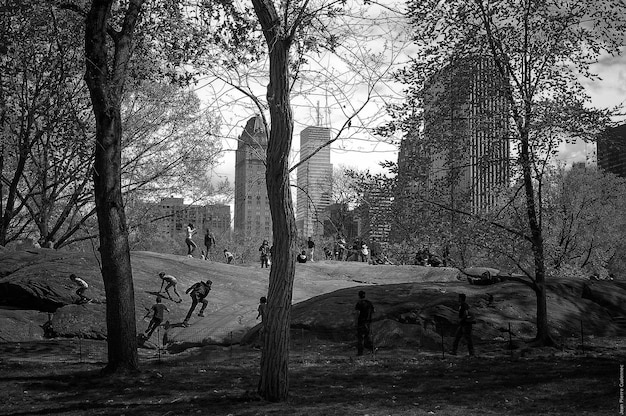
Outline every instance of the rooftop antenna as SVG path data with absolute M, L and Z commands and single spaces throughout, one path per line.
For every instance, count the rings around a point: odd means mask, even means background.
M 328 91 L 326 91 L 325 98 L 325 122 L 325 127 L 330 127 L 330 110 L 328 104 Z
M 319 128 L 321 125 L 321 118 L 320 109 L 320 105 L 319 101 L 317 101 L 316 112 L 316 117 L 317 121 L 316 124 Z

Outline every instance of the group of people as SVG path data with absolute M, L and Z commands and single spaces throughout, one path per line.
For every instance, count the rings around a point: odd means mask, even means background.
M 144 334 L 144 341 L 150 338 L 153 333 L 159 326 L 164 325 L 167 330 L 169 326 L 169 321 L 163 324 L 165 312 L 170 312 L 166 305 L 162 303 L 161 293 L 164 291 L 168 298 L 180 304 L 182 299 L 177 290 L 178 281 L 175 277 L 164 272 L 157 274 L 161 280 L 161 286 L 157 295 L 156 302 L 148 311 L 144 318 L 153 315 Z M 358 300 L 355 307 L 355 321 L 357 340 L 357 355 L 362 356 L 365 348 L 374 351 L 371 333 L 371 326 L 375 309 L 373 304 L 365 297 L 365 293 L 362 289 L 358 294 Z M 459 294 L 458 325 L 450 354 L 456 355 L 461 339 L 465 339 L 470 357 L 474 355 L 474 351 L 472 339 L 472 325 L 476 322 L 467 302 L 465 294 Z M 204 312 L 208 305 L 207 297 L 212 289 L 212 280 L 199 281 L 187 289 L 185 293 L 190 295 L 192 302 L 188 312 L 183 321 L 182 326 L 188 328 L 190 318 L 199 303 L 203 304 L 197 316 L 204 317 Z M 87 302 L 91 300 L 84 294 L 89 286 L 86 281 L 71 273 L 70 278 L 78 287 L 76 293 L 79 297 L 79 302 Z M 260 297 L 257 319 L 261 318 L 261 327 L 260 338 L 264 337 L 264 326 L 267 310 L 267 297 Z M 175 301 L 169 292 L 170 288 L 179 299 Z M 262 247 L 268 242 L 264 241 Z
M 212 232 L 207 228 L 204 238 L 204 247 L 206 248 L 201 250 L 201 260 L 211 260 L 213 247 L 216 245 L 216 241 Z M 186 230 L 186 234 L 185 243 L 187 247 L 187 256 L 192 258 L 197 246 L 192 237 L 197 233 L 197 231 L 192 223 L 188 223 Z M 234 261 L 234 256 L 228 249 L 224 249 L 223 254 L 226 262 L 230 264 Z
M 358 300 L 355 307 L 355 321 L 357 341 L 357 356 L 363 355 L 364 349 L 368 349 L 373 352 L 375 350 L 371 334 L 371 325 L 375 309 L 373 304 L 366 297 L 365 292 L 362 290 L 358 292 Z M 471 312 L 465 294 L 462 293 L 458 295 L 458 321 L 455 336 L 450 354 L 456 356 L 461 339 L 464 339 L 467 345 L 469 355 L 474 357 L 474 351 L 472 337 L 472 326 L 475 322 L 475 318 Z
M 149 317 L 152 313 L 152 317 L 147 328 L 144 333 L 144 340 L 149 339 L 154 331 L 163 324 L 164 316 L 165 312 L 170 312 L 168 308 L 162 302 L 162 298 L 161 294 L 164 290 L 168 298 L 178 303 L 182 303 L 182 299 L 178 292 L 176 287 L 178 282 L 176 278 L 161 271 L 158 276 L 161 280 L 161 286 L 156 298 L 156 302 L 148 311 L 144 318 Z M 205 309 L 209 305 L 206 299 L 212 288 L 212 280 L 199 281 L 187 289 L 185 293 L 190 295 L 192 303 L 186 316 L 182 323 L 182 327 L 188 327 L 191 316 L 199 303 L 202 303 L 198 316 L 203 317 Z M 174 300 L 168 290 L 171 289 L 178 298 L 178 300 Z M 163 325 L 167 328 L 169 325 L 169 320 Z
M 380 246 L 373 238 L 371 249 L 365 242 L 358 239 L 355 239 L 352 245 L 348 244 L 344 236 L 338 235 L 332 250 L 325 247 L 324 251 L 327 259 L 331 260 L 348 261 L 357 261 L 371 263 L 380 251 Z
M 427 266 L 436 267 L 445 267 L 447 264 L 447 256 L 444 251 L 444 257 L 443 259 L 437 255 L 431 252 L 426 246 L 416 252 L 414 262 L 415 265 Z

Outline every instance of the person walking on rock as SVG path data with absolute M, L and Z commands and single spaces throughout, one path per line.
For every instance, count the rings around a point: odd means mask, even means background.
M 193 257 L 193 253 L 197 246 L 193 240 L 192 238 L 194 234 L 196 234 L 197 230 L 195 230 L 193 224 L 189 223 L 186 230 L 186 237 L 185 242 L 188 248 L 188 257 Z
M 209 229 L 207 229 L 204 238 L 204 244 L 206 248 L 206 260 L 210 260 L 211 257 L 210 252 L 211 254 L 211 249 L 215 244 L 215 239 L 213 235 Z
M 152 318 L 147 328 L 144 333 L 146 340 L 150 338 L 152 334 L 161 324 L 163 320 L 164 316 L 164 312 L 170 312 L 168 308 L 163 304 L 161 302 L 161 297 L 157 296 L 155 305 L 153 305 L 144 318 L 147 318 L 152 312 Z
M 362 356 L 365 347 L 373 351 L 373 344 L 370 337 L 372 316 L 374 312 L 374 306 L 369 300 L 365 299 L 365 292 L 361 290 L 358 294 L 359 299 L 355 306 L 356 314 L 357 344 L 357 355 Z
M 192 300 L 192 304 L 183 322 L 183 326 L 185 327 L 189 326 L 188 322 L 196 307 L 198 303 L 202 303 L 202 306 L 197 316 L 204 317 L 204 312 L 209 302 L 205 299 L 208 295 L 211 290 L 212 282 L 210 279 L 205 282 L 199 281 L 201 282 L 196 283 L 186 290 L 185 294 L 190 294 Z
M 176 302 L 181 304 L 182 299 L 177 291 L 176 287 L 177 283 L 177 279 L 171 275 L 167 275 L 163 272 L 159 272 L 159 276 L 162 280 L 160 289 L 158 293 L 160 294 L 163 290 L 165 284 L 165 291 L 169 299 L 173 300 L 170 294 L 168 288 L 172 288 L 174 292 L 178 297 L 180 299 Z
M 465 338 L 467 345 L 469 355 L 474 357 L 474 351 L 472 339 L 472 326 L 474 322 L 474 318 L 466 301 L 466 295 L 462 293 L 458 296 L 459 303 L 458 320 L 459 318 L 458 327 L 456 331 L 451 354 L 456 355 L 461 338 Z
M 260 302 L 258 308 L 258 314 L 256 319 L 261 319 L 261 326 L 259 332 L 259 340 L 261 345 L 263 345 L 264 338 L 265 334 L 265 328 L 267 309 L 267 298 L 264 296 L 260 298 Z

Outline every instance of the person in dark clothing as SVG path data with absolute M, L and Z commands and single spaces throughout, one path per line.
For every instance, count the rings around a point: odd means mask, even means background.
M 358 293 L 359 299 L 355 307 L 356 312 L 357 345 L 357 355 L 361 356 L 365 347 L 373 351 L 373 344 L 370 337 L 371 322 L 374 311 L 374 306 L 369 300 L 365 299 L 365 291 L 359 291 Z
M 452 355 L 456 355 L 459 343 L 461 338 L 465 338 L 468 350 L 470 356 L 474 356 L 474 351 L 472 339 L 472 326 L 474 322 L 474 319 L 470 311 L 469 306 L 466 302 L 466 294 L 459 294 L 459 310 L 458 315 L 459 321 L 451 353 Z
M 183 322 L 183 326 L 187 327 L 189 320 L 197 305 L 200 301 L 203 304 L 199 312 L 198 316 L 202 317 L 204 316 L 204 312 L 209 302 L 205 299 L 208 295 L 211 290 L 212 281 L 210 279 L 205 282 L 199 282 L 193 285 L 187 289 L 185 293 L 190 294 L 192 300 L 192 304 Z
M 161 298 L 162 297 L 158 296 L 155 303 L 148 312 L 145 317 L 146 319 L 152 312 L 153 316 L 145 332 L 146 340 L 150 338 L 155 329 L 159 327 L 163 320 L 165 311 L 169 312 L 169 309 L 165 305 L 161 303 Z
M 269 266 L 269 262 L 268 261 L 270 253 L 270 249 L 269 244 L 267 240 L 264 240 L 262 244 L 259 249 L 260 255 L 261 264 L 261 268 L 265 267 L 266 268 L 270 267 Z
M 314 261 L 315 245 L 314 240 L 313 242 L 312 237 L 308 237 L 307 245 L 309 253 L 309 258 L 312 263 Z
M 300 263 L 306 263 L 307 261 L 306 251 L 305 250 L 301 250 L 303 251 L 297 256 L 297 262 Z

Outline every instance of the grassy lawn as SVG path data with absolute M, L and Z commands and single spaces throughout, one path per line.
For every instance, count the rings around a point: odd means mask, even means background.
M 493 350 L 473 358 L 399 349 L 387 350 L 357 358 L 349 344 L 319 344 L 303 353 L 294 346 L 290 367 L 290 400 L 285 403 L 270 403 L 260 400 L 256 394 L 260 351 L 244 347 L 225 348 L 203 347 L 175 355 L 165 355 L 158 359 L 143 352 L 142 372 L 133 376 L 100 377 L 99 372 L 104 363 L 74 360 L 77 352 L 53 343 L 24 345 L 0 344 L 0 415 L 176 415 L 199 414 L 222 415 L 300 415 L 304 416 L 353 415 L 572 415 L 619 415 L 620 365 L 626 362 L 626 351 L 619 340 L 598 338 L 582 353 L 574 348 L 559 350 L 527 350 L 525 354 Z

